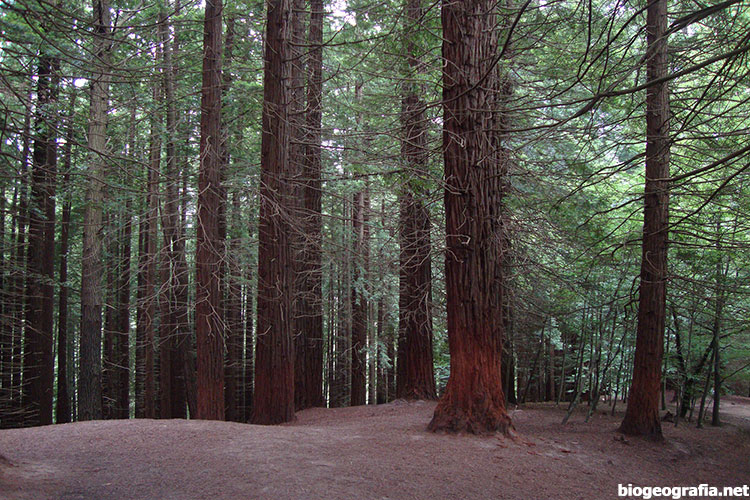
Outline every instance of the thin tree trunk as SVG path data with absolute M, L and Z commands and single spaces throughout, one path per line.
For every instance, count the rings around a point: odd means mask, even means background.
M 352 276 L 351 299 L 352 303 L 351 352 L 352 357 L 351 370 L 350 406 L 366 405 L 366 354 L 367 332 L 367 304 L 366 293 L 363 289 L 365 280 L 359 278 L 359 269 L 366 270 L 366 256 L 369 246 L 367 225 L 366 221 L 369 201 L 368 193 L 363 190 L 354 195 L 352 215 L 352 221 L 354 237 L 353 245 L 355 258 Z
M 248 262 L 246 271 L 245 284 L 245 338 L 243 387 L 244 395 L 244 410 L 242 416 L 242 421 L 246 422 L 250 421 L 252 414 L 253 388 L 254 360 L 254 344 L 255 346 L 253 331 L 253 303 L 254 297 L 251 283 L 252 275 L 252 268 Z
M 721 425 L 720 418 L 720 405 L 722 378 L 720 371 L 721 364 L 719 343 L 724 303 L 724 278 L 726 273 L 722 268 L 722 258 L 720 258 L 716 265 L 716 285 L 714 311 L 714 316 L 712 326 L 712 347 L 714 352 L 713 363 L 714 391 L 713 390 L 712 426 L 717 426 Z M 717 252 L 722 255 L 721 239 L 717 239 Z M 717 233 L 720 229 L 720 223 L 717 221 Z
M 406 6 L 406 49 L 409 73 L 403 83 L 403 94 L 401 114 L 401 156 L 409 178 L 399 198 L 399 233 L 400 255 L 399 278 L 399 315 L 397 397 L 409 399 L 433 399 L 437 398 L 433 369 L 432 323 L 431 304 L 432 298 L 431 265 L 430 216 L 423 200 L 426 193 L 425 185 L 427 177 L 427 134 L 424 102 L 420 99 L 424 91 L 416 81 L 423 70 L 420 49 L 416 42 L 423 11 L 420 0 L 408 0 Z
M 116 321 L 117 312 L 116 301 L 117 295 L 115 275 L 118 267 L 118 238 L 122 236 L 115 228 L 118 223 L 118 219 L 112 211 L 106 213 L 104 222 L 105 232 L 109 236 L 106 240 L 106 250 L 103 257 L 106 280 L 106 295 L 103 312 L 104 316 L 103 335 L 102 370 L 102 419 L 112 419 L 114 410 L 115 378 L 114 354 Z
M 123 215 L 125 219 L 122 232 L 119 272 L 118 290 L 119 294 L 118 300 L 117 323 L 115 335 L 115 367 L 114 374 L 116 391 L 114 395 L 115 399 L 113 418 L 124 419 L 129 418 L 130 394 L 130 297 L 131 272 L 132 206 L 132 201 L 128 198 Z
M 229 252 L 227 256 L 228 273 L 227 278 L 226 316 L 227 334 L 227 350 L 225 369 L 225 420 L 230 421 L 241 421 L 240 410 L 241 405 L 242 357 L 243 332 L 242 313 L 241 271 L 238 259 L 241 248 L 240 238 L 236 234 L 239 225 L 240 215 L 240 204 L 238 192 L 233 192 L 232 197 L 232 206 L 231 218 L 233 229 L 235 233 L 228 244 Z
M 59 291 L 57 334 L 58 332 L 58 347 L 57 352 L 58 370 L 56 406 L 56 423 L 67 423 L 71 421 L 71 410 L 69 384 L 68 355 L 70 340 L 68 336 L 68 318 L 69 314 L 68 305 L 69 290 L 68 279 L 68 260 L 71 213 L 70 174 L 72 163 L 72 145 L 74 137 L 74 116 L 77 93 L 73 90 L 71 95 L 66 127 L 66 136 L 63 151 L 63 174 L 61 188 L 63 202 L 60 229 L 60 250 L 59 271 L 60 293 Z

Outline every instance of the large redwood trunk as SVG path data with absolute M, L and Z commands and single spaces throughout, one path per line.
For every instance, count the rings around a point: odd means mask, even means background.
M 222 169 L 221 150 L 221 112 L 222 0 L 208 0 L 205 5 L 203 77 L 201 101 L 201 130 L 196 261 L 196 310 L 197 368 L 197 407 L 196 418 L 219 420 L 224 419 L 224 335 L 221 298 L 220 270 L 223 254 L 223 242 L 220 236 L 219 221 L 222 195 L 221 190 Z
M 442 6 L 443 46 L 443 70 L 445 197 L 447 244 L 446 261 L 446 280 L 448 335 L 451 360 L 450 379 L 429 425 L 429 430 L 478 433 L 497 432 L 508 434 L 513 426 L 505 410 L 501 379 L 501 344 L 503 335 L 502 308 L 502 266 L 505 241 L 502 223 L 503 173 L 509 159 L 500 148 L 497 132 L 501 124 L 498 110 L 499 79 L 492 63 L 497 53 L 495 3 L 488 0 L 469 0 L 461 2 L 445 1 Z
M 47 55 L 41 55 L 39 63 L 32 176 L 29 216 L 29 239 L 27 263 L 27 294 L 24 369 L 24 397 L 26 401 L 26 423 L 30 425 L 44 425 L 52 423 L 54 363 L 53 352 L 54 299 L 55 209 L 55 197 L 57 156 L 56 139 L 57 122 L 55 110 L 58 92 L 57 60 Z
M 318 0 L 314 0 L 311 5 L 308 43 L 311 47 L 307 61 L 308 72 L 307 103 L 304 128 L 301 121 L 298 125 L 300 145 L 297 151 L 301 167 L 299 186 L 302 202 L 298 210 L 301 232 L 300 251 L 297 265 L 295 363 L 295 407 L 299 409 L 322 405 L 322 365 L 323 361 L 321 267 L 321 157 L 320 150 L 321 146 L 322 34 L 323 6 Z M 298 96 L 294 100 L 301 119 L 304 110 L 303 87 L 303 67 L 295 67 L 294 71 L 300 73 L 295 79 Z M 304 39 L 301 22 L 295 22 L 295 43 L 304 44 Z
M 83 249 L 81 271 L 81 307 L 80 352 L 78 398 L 79 406 L 78 420 L 100 419 L 102 415 L 101 357 L 102 319 L 102 207 L 104 195 L 104 182 L 107 153 L 106 127 L 108 114 L 109 86 L 111 76 L 108 69 L 111 48 L 110 31 L 110 10 L 107 0 L 94 0 L 93 6 L 95 33 L 95 51 L 96 69 L 92 81 L 88 145 L 91 152 L 83 232 Z
M 642 435 L 655 440 L 662 440 L 659 412 L 666 305 L 669 173 L 669 116 L 668 85 L 666 80 L 648 87 L 646 101 L 646 122 L 647 127 L 645 201 L 638 319 L 633 378 L 625 416 L 620 428 L 621 432 L 632 435 Z M 647 15 L 647 78 L 649 82 L 663 78 L 668 74 L 668 44 L 665 35 L 667 27 L 667 0 L 657 0 L 649 4 Z
M 302 168 L 303 207 L 301 211 L 303 232 L 302 252 L 298 270 L 298 324 L 303 343 L 295 355 L 304 357 L 302 373 L 298 373 L 302 381 L 295 389 L 304 392 L 298 399 L 299 408 L 323 405 L 323 318 L 321 237 L 322 239 L 321 190 L 322 63 L 322 32 L 324 9 L 322 0 L 311 0 L 308 44 L 311 46 L 307 62 L 308 76 L 305 151 Z
M 293 286 L 293 276 L 290 268 L 291 250 L 289 246 L 289 175 L 292 171 L 289 162 L 289 145 L 290 135 L 288 118 L 290 94 L 289 85 L 290 72 L 291 0 L 270 0 L 267 4 L 267 22 L 264 79 L 264 99 L 261 156 L 261 175 L 258 266 L 257 333 L 255 368 L 255 384 L 252 422 L 258 424 L 277 424 L 294 419 L 294 355 L 292 333 L 293 314 L 290 293 Z

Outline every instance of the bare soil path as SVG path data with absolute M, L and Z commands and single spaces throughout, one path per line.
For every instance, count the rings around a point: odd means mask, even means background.
M 511 413 L 518 433 L 516 439 L 431 434 L 425 431 L 435 403 L 397 401 L 388 405 L 338 409 L 314 409 L 299 413 L 297 421 L 287 426 L 265 427 L 223 422 L 167 420 L 96 421 L 0 432 L 0 498 L 4 500 L 82 499 L 86 500 L 295 499 L 465 499 L 594 499 L 617 498 L 617 483 L 647 486 L 696 486 L 702 482 L 714 486 L 750 484 L 750 426 L 731 424 L 718 428 L 695 429 L 694 425 L 676 427 L 665 423 L 666 442 L 661 444 L 622 437 L 614 431 L 622 418 L 596 413 L 589 424 L 583 423 L 583 413 L 576 414 L 566 426 L 559 425 L 564 412 L 548 404 L 531 405 Z M 741 398 L 729 406 L 750 407 L 750 400 Z M 737 415 L 737 423 L 750 423 Z

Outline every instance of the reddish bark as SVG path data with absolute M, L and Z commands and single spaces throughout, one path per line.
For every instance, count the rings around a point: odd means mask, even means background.
M 323 405 L 323 334 L 321 233 L 322 229 L 321 208 L 321 133 L 322 110 L 321 106 L 322 92 L 322 26 L 324 14 L 322 0 L 312 0 L 308 42 L 311 47 L 308 62 L 308 76 L 306 130 L 304 138 L 304 152 L 301 178 L 303 203 L 300 211 L 302 230 L 302 247 L 297 270 L 298 278 L 297 301 L 297 328 L 299 336 L 297 340 L 295 396 L 297 409 Z
M 433 399 L 437 397 L 433 372 L 431 292 L 431 267 L 430 218 L 423 201 L 427 170 L 426 125 L 424 106 L 420 96 L 422 90 L 415 80 L 422 70 L 422 65 L 414 31 L 423 16 L 420 0 L 408 0 L 407 5 L 407 35 L 406 48 L 409 71 L 408 79 L 402 84 L 404 93 L 401 118 L 402 130 L 401 154 L 408 177 L 404 192 L 400 195 L 399 230 L 400 258 L 399 275 L 399 325 L 397 375 L 397 397 L 409 399 Z
M 224 418 L 224 371 L 223 367 L 224 341 L 223 319 L 221 315 L 221 287 L 219 274 L 223 255 L 223 242 L 220 237 L 219 218 L 222 198 L 221 189 L 222 170 L 221 149 L 221 114 L 222 0 L 207 0 L 205 8 L 203 74 L 201 101 L 201 130 L 196 263 L 196 306 L 195 310 L 197 349 L 197 407 L 196 418 L 220 420 Z
M 153 115 L 151 119 L 150 162 L 147 173 L 145 217 L 141 219 L 139 226 L 139 271 L 136 346 L 136 417 L 149 418 L 156 418 L 155 399 L 156 395 L 154 364 L 156 304 L 156 259 L 158 204 L 158 176 L 161 154 L 161 142 L 158 130 L 160 126 L 160 118 Z M 154 99 L 159 99 L 158 86 L 154 86 Z
M 626 413 L 619 431 L 631 435 L 642 435 L 655 440 L 663 440 L 659 415 L 659 396 L 661 388 L 663 345 L 666 311 L 666 286 L 667 266 L 669 171 L 669 116 L 668 85 L 666 80 L 648 87 L 646 99 L 646 121 L 647 129 L 644 219 L 637 332 L 632 385 L 629 393 Z M 664 78 L 668 72 L 668 44 L 665 35 L 667 27 L 667 0 L 657 0 L 648 6 L 647 17 L 647 78 L 649 82 Z
M 272 0 L 268 1 L 264 79 L 264 103 L 262 125 L 260 210 L 259 229 L 257 323 L 257 335 L 255 369 L 255 384 L 252 422 L 258 424 L 277 424 L 294 419 L 294 349 L 292 335 L 292 309 L 291 294 L 293 279 L 290 267 L 291 259 L 289 244 L 289 176 L 292 170 L 290 165 L 288 107 L 290 97 L 289 80 L 290 76 L 291 0 Z
M 82 266 L 81 275 L 81 310 L 79 379 L 78 394 L 79 420 L 100 419 L 102 414 L 101 379 L 101 347 L 102 301 L 101 281 L 102 271 L 102 208 L 104 191 L 105 161 L 107 154 L 106 126 L 108 117 L 109 86 L 111 77 L 108 67 L 111 49 L 110 30 L 110 10 L 107 0 L 93 0 L 95 58 L 97 63 L 92 82 L 88 144 L 90 151 L 89 184 L 86 196 L 86 206 L 84 214 Z
M 503 174 L 509 160 L 499 146 L 500 117 L 497 108 L 499 80 L 492 62 L 497 51 L 495 4 L 488 0 L 469 0 L 462 2 L 444 2 L 441 9 L 443 32 L 443 71 L 445 195 L 447 245 L 446 258 L 446 280 L 448 335 L 451 363 L 449 382 L 429 425 L 429 430 L 478 433 L 499 432 L 507 435 L 513 427 L 505 410 L 501 379 L 501 345 L 503 334 L 502 307 L 502 266 L 505 241 L 501 214 L 504 194 Z

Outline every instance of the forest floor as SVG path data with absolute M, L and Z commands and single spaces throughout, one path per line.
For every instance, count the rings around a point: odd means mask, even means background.
M 517 432 L 514 438 L 434 434 L 426 431 L 435 403 L 397 401 L 388 405 L 304 410 L 293 424 L 271 427 L 212 421 L 158 420 L 99 421 L 0 431 L 0 491 L 2 500 L 86 499 L 223 500 L 300 498 L 305 499 L 445 499 L 594 499 L 617 498 L 618 484 L 646 486 L 740 486 L 750 483 L 750 398 L 730 397 L 722 401 L 726 424 L 719 428 L 664 423 L 665 443 L 655 443 L 622 436 L 615 431 L 623 415 L 610 416 L 604 404 L 585 424 L 585 403 L 563 427 L 564 409 L 546 403 L 530 404 L 510 411 Z

